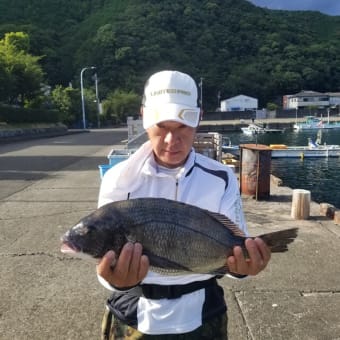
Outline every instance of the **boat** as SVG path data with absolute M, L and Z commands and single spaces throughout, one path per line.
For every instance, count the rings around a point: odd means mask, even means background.
M 302 122 L 296 122 L 293 126 L 294 129 L 298 131 L 303 130 L 309 130 L 330 129 L 340 129 L 340 123 L 338 122 L 330 122 L 329 120 L 329 116 L 327 121 L 325 121 L 321 118 L 312 116 L 306 116 L 304 121 Z
M 246 127 L 242 127 L 241 129 L 244 134 L 249 135 L 259 134 L 266 133 L 281 133 L 285 130 L 281 129 L 273 129 L 265 127 L 263 127 L 257 124 L 253 123 L 251 123 Z
M 278 148 L 274 145 L 269 145 L 272 150 L 271 155 L 272 158 L 302 158 L 321 157 L 325 158 L 332 157 L 340 157 L 340 145 L 321 145 L 316 147 L 304 146 L 287 146 Z
M 271 148 L 271 158 L 302 158 L 321 157 L 325 158 L 332 157 L 340 157 L 340 145 L 332 145 L 322 144 L 321 140 L 322 136 L 322 132 L 320 129 L 318 132 L 316 141 L 314 141 L 310 138 L 308 138 L 308 145 L 304 146 L 289 146 L 282 144 L 272 144 L 268 146 Z
M 223 153 L 230 154 L 234 156 L 239 156 L 239 145 L 236 145 L 232 144 L 231 140 L 229 137 L 225 136 L 223 136 L 222 140 L 222 144 L 221 148 Z
M 288 146 L 284 144 L 270 144 L 269 146 L 271 150 L 271 158 L 302 158 L 321 157 L 325 158 L 330 157 L 340 157 L 340 145 L 332 145 L 322 144 L 322 130 L 319 130 L 315 141 L 308 137 L 308 144 L 304 146 Z M 233 145 L 228 137 L 224 137 L 224 142 L 222 146 L 222 150 L 224 153 L 228 153 L 234 156 L 239 156 L 240 152 L 239 145 Z

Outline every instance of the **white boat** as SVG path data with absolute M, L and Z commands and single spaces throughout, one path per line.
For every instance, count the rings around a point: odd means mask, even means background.
M 259 125 L 252 123 L 246 127 L 242 127 L 241 129 L 244 134 L 250 135 L 266 133 L 280 133 L 284 131 L 283 129 L 274 129 L 263 127 Z
M 222 152 L 231 154 L 235 156 L 239 156 L 239 145 L 234 145 L 231 143 L 231 139 L 229 137 L 223 136 L 222 147 L 221 146 Z
M 321 140 L 322 138 L 322 131 L 321 128 L 318 132 L 316 141 L 315 142 L 310 138 L 308 138 L 308 146 L 287 146 L 283 144 L 272 144 L 268 146 L 272 149 L 271 156 L 273 158 L 302 158 L 321 157 L 325 158 L 330 157 L 340 157 L 340 145 L 332 145 L 322 144 Z
M 268 146 L 271 148 L 271 158 L 302 158 L 321 157 L 325 158 L 330 157 L 340 157 L 340 145 L 332 145 L 322 144 L 322 131 L 318 130 L 317 138 L 314 143 L 311 138 L 308 138 L 308 145 L 304 146 L 288 146 L 284 144 L 272 144 Z M 240 153 L 239 145 L 235 145 L 231 144 L 230 139 L 225 141 L 222 146 L 222 150 L 224 153 L 228 153 L 238 157 Z
M 231 146 L 222 146 L 222 150 L 224 153 L 228 153 L 233 155 L 238 156 L 240 152 L 239 151 L 239 146 L 237 145 L 233 145 Z
M 272 144 L 268 146 L 271 148 L 271 158 L 310 158 L 314 157 L 317 158 L 340 157 L 340 145 L 319 145 L 315 147 L 307 146 L 289 146 L 281 144 Z M 238 157 L 240 153 L 239 146 L 235 145 L 233 146 L 223 146 L 222 148 L 223 152 L 231 154 Z
M 271 158 L 302 158 L 321 157 L 325 158 L 330 157 L 340 157 L 340 145 L 319 145 L 315 147 L 305 146 L 290 146 L 280 145 L 279 147 L 276 145 L 270 145 L 271 150 Z
M 316 117 L 312 116 L 307 116 L 303 122 L 296 122 L 293 127 L 294 129 L 298 131 L 303 130 L 309 130 L 330 129 L 340 129 L 340 123 L 336 122 L 329 122 L 329 117 L 327 121 L 325 121 L 321 118 Z

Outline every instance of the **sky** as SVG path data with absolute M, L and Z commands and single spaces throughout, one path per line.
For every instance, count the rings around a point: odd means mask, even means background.
M 260 7 L 265 7 L 270 9 L 291 10 L 312 10 L 319 11 L 325 14 L 331 15 L 335 15 L 340 16 L 340 0 L 247 0 Z

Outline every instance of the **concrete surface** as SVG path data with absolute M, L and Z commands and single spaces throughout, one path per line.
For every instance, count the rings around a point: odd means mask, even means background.
M 0 340 L 79 339 L 99 339 L 101 318 L 108 292 L 97 282 L 94 263 L 69 257 L 60 253 L 59 239 L 62 233 L 95 207 L 100 183 L 98 164 L 107 163 L 106 156 L 114 144 L 119 144 L 127 131 L 97 131 L 89 133 L 10 144 L 0 146 Z M 229 340 L 243 339 L 262 340 L 270 339 L 333 340 L 340 339 L 340 250 L 339 246 L 340 228 L 327 218 L 319 216 L 319 205 L 312 202 L 310 219 L 303 221 L 295 221 L 290 218 L 291 189 L 272 185 L 270 201 L 256 201 L 249 197 L 243 197 L 245 211 L 251 235 L 299 226 L 299 236 L 287 253 L 274 255 L 268 268 L 258 276 L 241 280 L 224 278 L 220 281 L 224 288 L 229 310 Z
M 0 143 L 6 143 L 30 139 L 45 137 L 51 137 L 63 135 L 67 134 L 68 130 L 66 126 L 62 124 L 56 123 L 58 124 L 44 124 L 47 126 L 43 126 L 43 124 L 36 124 L 35 128 L 33 123 L 31 128 L 19 128 L 11 127 L 7 128 L 6 125 L 0 126 Z
M 266 232 L 294 227 L 299 227 L 299 235 L 287 253 L 273 254 L 270 264 L 259 276 L 236 281 L 224 278 L 223 285 L 233 303 L 229 314 L 230 322 L 230 339 L 254 339 L 258 340 L 269 339 L 321 339 L 340 339 L 340 264 L 338 260 L 340 253 L 339 247 L 340 227 L 334 224 L 331 220 L 319 215 L 319 204 L 312 202 L 310 219 L 301 221 L 293 221 L 290 216 L 292 190 L 284 187 L 277 187 L 272 184 L 270 201 L 256 201 L 249 197 L 243 197 L 244 207 L 250 233 L 256 235 Z M 232 327 L 233 323 L 239 327 Z

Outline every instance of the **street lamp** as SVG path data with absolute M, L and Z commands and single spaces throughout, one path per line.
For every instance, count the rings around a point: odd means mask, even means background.
M 86 129 L 86 125 L 85 110 L 84 92 L 83 85 L 83 73 L 88 69 L 96 69 L 96 67 L 94 66 L 88 66 L 90 67 L 85 67 L 81 70 L 80 75 L 81 92 L 82 110 L 83 128 Z

